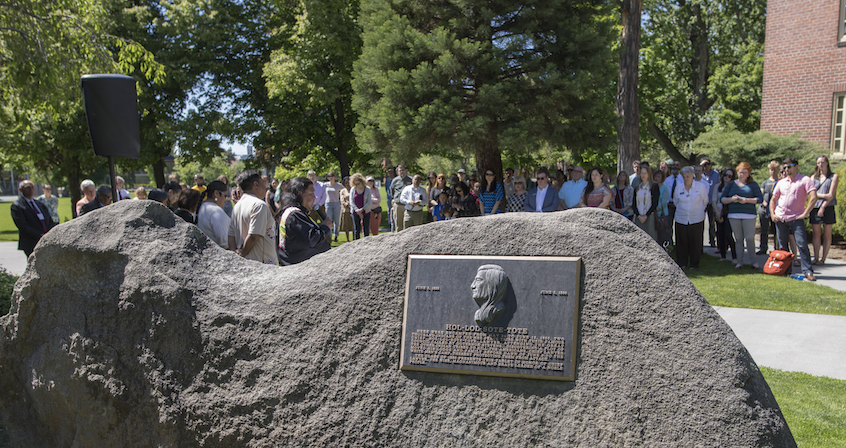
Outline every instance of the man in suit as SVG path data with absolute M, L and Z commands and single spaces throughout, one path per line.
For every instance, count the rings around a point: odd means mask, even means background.
M 557 210 L 559 205 L 558 190 L 549 185 L 550 179 L 550 175 L 548 170 L 542 167 L 538 171 L 536 176 L 537 182 L 537 186 L 529 190 L 525 203 L 524 210 L 528 212 L 553 212 Z
M 12 218 L 19 231 L 19 242 L 18 249 L 23 250 L 27 257 L 31 254 L 40 238 L 50 230 L 55 225 L 50 215 L 49 209 L 42 203 L 33 199 L 35 188 L 34 184 L 30 180 L 25 180 L 19 183 L 20 198 L 13 203 L 10 208 Z
M 96 198 L 84 206 L 83 207 L 80 212 L 80 216 L 81 216 L 91 211 L 112 204 L 112 194 L 111 187 L 105 185 L 101 185 L 96 191 Z

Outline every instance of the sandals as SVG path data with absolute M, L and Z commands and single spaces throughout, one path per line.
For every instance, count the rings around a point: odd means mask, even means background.
M 814 265 L 820 266 L 824 265 L 824 261 L 818 260 L 811 263 Z

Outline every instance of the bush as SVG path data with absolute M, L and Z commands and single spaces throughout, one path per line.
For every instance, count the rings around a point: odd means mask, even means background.
M 807 175 L 812 174 L 817 157 L 825 153 L 817 143 L 801 140 L 799 133 L 788 136 L 779 136 L 764 130 L 746 134 L 736 130 L 728 131 L 715 131 L 704 133 L 691 143 L 691 150 L 697 153 L 708 155 L 716 167 L 734 167 L 741 162 L 748 162 L 752 167 L 755 180 L 761 182 L 769 177 L 767 166 L 772 159 L 781 163 L 786 157 L 794 157 L 799 160 L 800 172 Z
M 19 277 L 9 273 L 3 268 L 0 268 L 0 315 L 4 315 L 8 313 L 10 309 L 12 292 L 15 284 L 18 278 Z
M 843 239 L 846 239 L 846 182 L 843 180 L 846 175 L 846 163 L 835 170 L 839 178 L 838 185 L 836 193 L 837 203 L 835 206 L 836 218 L 836 222 L 832 227 L 833 233 Z M 835 236 L 833 239 L 837 239 Z

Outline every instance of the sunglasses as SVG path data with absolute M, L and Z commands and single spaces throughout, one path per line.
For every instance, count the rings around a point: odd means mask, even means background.
M 548 178 L 544 177 L 537 177 L 538 182 L 539 181 L 541 180 L 545 180 Z
M 494 173 L 485 173 L 486 176 L 494 176 Z
M 794 163 L 787 165 L 783 165 L 782 168 L 785 169 L 792 167 L 794 167 L 798 165 L 798 163 Z

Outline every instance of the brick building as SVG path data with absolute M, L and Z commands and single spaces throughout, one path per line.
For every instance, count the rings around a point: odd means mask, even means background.
M 762 100 L 761 128 L 782 136 L 802 131 L 806 140 L 817 142 L 831 150 L 832 156 L 846 157 L 846 129 L 844 122 L 846 115 L 846 0 L 769 0 L 767 8 L 766 32 Z

